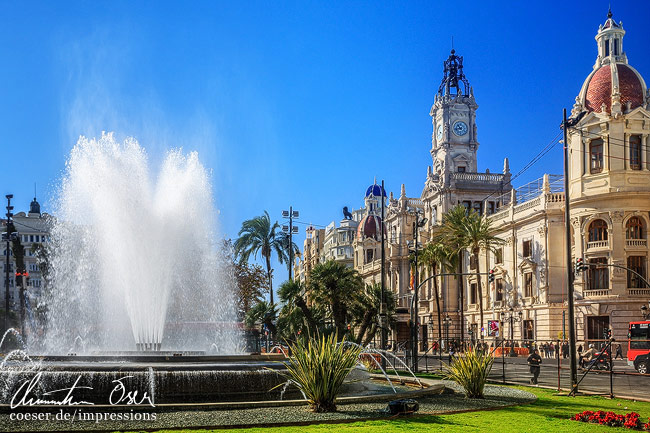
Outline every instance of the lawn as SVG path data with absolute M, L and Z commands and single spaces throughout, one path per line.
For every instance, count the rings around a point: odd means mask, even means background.
M 634 411 L 640 414 L 642 422 L 646 422 L 650 414 L 650 403 L 608 398 L 597 396 L 584 396 L 572 397 L 558 396 L 551 390 L 527 387 L 517 387 L 535 393 L 538 397 L 536 403 L 496 410 L 440 415 L 422 415 L 385 420 L 358 422 L 343 424 L 322 424 L 307 426 L 237 429 L 228 430 L 231 432 L 255 432 L 259 433 L 284 432 L 307 432 L 314 433 L 340 431 L 379 433 L 409 431 L 481 432 L 486 431 L 496 431 L 500 433 L 515 432 L 542 432 L 546 433 L 571 432 L 585 432 L 632 431 L 622 428 L 614 428 L 572 421 L 569 418 L 576 413 L 586 410 L 609 410 L 622 414 Z M 211 430 L 183 430 L 192 433 L 206 433 Z

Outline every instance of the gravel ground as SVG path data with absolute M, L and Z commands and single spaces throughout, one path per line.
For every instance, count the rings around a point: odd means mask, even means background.
M 309 411 L 306 406 L 241 409 L 237 410 L 181 411 L 154 412 L 156 421 L 139 421 L 135 420 L 121 421 L 104 420 L 97 422 L 93 420 L 79 420 L 79 411 L 74 421 L 59 421 L 52 419 L 48 421 L 18 421 L 10 419 L 10 414 L 0 414 L 0 431 L 14 432 L 35 431 L 101 431 L 153 429 L 192 427 L 215 428 L 222 426 L 264 426 L 302 423 L 327 422 L 379 418 L 390 416 L 383 411 L 386 407 L 386 402 L 339 405 L 336 413 L 315 414 Z M 486 398 L 482 400 L 466 399 L 460 388 L 453 382 L 443 381 L 450 391 L 440 395 L 418 399 L 420 406 L 420 413 L 441 413 L 492 408 L 533 402 L 536 398 L 533 394 L 520 390 L 499 386 L 486 385 L 485 390 Z M 113 412 L 114 416 L 120 415 L 127 416 L 143 415 L 145 412 Z M 101 413 L 100 409 L 86 407 L 82 409 L 86 413 Z M 74 413 L 74 408 L 64 408 L 65 413 Z M 51 418 L 55 417 L 59 411 L 52 412 Z M 102 416 L 110 416 L 109 412 Z

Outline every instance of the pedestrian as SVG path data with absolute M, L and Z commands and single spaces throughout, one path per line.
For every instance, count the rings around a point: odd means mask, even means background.
M 622 346 L 619 342 L 616 347 L 616 353 L 614 359 L 618 359 L 619 355 L 621 359 L 625 359 L 623 357 L 622 350 Z
M 538 377 L 540 373 L 540 365 L 542 362 L 542 360 L 537 349 L 534 349 L 527 359 L 527 362 L 530 368 L 530 373 L 533 375 L 529 383 L 536 385 L 538 382 Z
M 549 343 L 548 346 L 549 346 L 548 350 L 550 355 L 551 355 L 551 358 L 554 358 L 555 356 L 555 345 L 553 343 Z

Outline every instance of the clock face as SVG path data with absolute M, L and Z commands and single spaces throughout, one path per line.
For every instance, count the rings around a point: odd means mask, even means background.
M 443 134 L 443 127 L 441 123 L 439 126 L 438 124 L 436 135 L 437 139 L 440 140 L 442 138 Z
M 458 136 L 464 136 L 468 131 L 468 127 L 466 123 L 462 121 L 458 121 L 454 123 L 453 128 L 453 132 Z

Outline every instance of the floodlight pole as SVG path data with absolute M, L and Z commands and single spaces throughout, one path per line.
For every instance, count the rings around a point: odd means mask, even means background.
M 571 386 L 571 393 L 575 394 L 578 390 L 576 353 L 576 334 L 575 323 L 574 300 L 574 279 L 571 252 L 570 206 L 569 175 L 568 130 L 568 125 L 566 107 L 563 111 L 563 121 L 562 125 L 563 131 L 564 169 L 565 210 L 565 217 L 566 279 L 568 303 L 569 338 L 570 360 Z
M 381 280 L 380 303 L 380 350 L 386 350 L 387 344 L 387 325 L 386 314 L 385 289 L 385 221 L 384 223 L 385 213 L 384 180 L 382 180 L 380 198 L 381 196 Z M 386 359 L 382 355 L 381 360 L 382 369 L 386 370 Z

